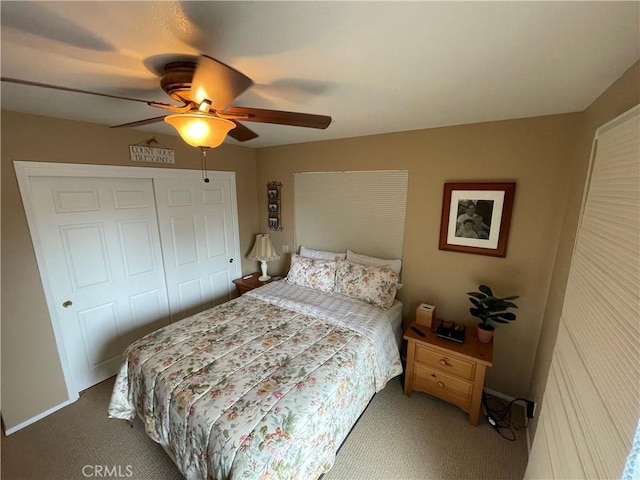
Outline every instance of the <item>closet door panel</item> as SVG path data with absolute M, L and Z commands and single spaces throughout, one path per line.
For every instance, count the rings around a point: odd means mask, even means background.
M 140 337 L 168 323 L 169 312 L 152 183 L 150 179 L 54 177 L 36 176 L 29 179 L 35 215 L 37 234 L 42 246 L 43 261 L 39 266 L 48 282 L 48 300 L 59 323 L 64 350 L 61 354 L 68 358 L 74 387 L 79 392 L 116 374 L 121 362 L 121 356 L 126 346 Z
M 155 179 L 155 187 L 159 221 L 172 322 L 232 299 L 234 290 L 232 280 L 241 274 L 237 254 L 237 241 L 234 229 L 233 187 L 229 178 L 217 178 L 213 176 L 208 184 L 199 179 Z

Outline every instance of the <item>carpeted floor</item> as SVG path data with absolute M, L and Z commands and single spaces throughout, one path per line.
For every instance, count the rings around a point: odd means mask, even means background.
M 517 431 L 517 441 L 510 442 L 498 435 L 483 418 L 477 428 L 470 426 L 467 415 L 456 407 L 419 392 L 407 397 L 402 394 L 401 376 L 390 382 L 384 390 L 377 394 L 343 445 L 332 470 L 323 476 L 323 480 L 488 479 L 522 479 L 527 461 L 525 429 Z M 91 478 L 126 478 L 134 480 L 170 480 L 183 478 L 162 448 L 147 437 L 139 419 L 132 429 L 127 422 L 107 418 L 106 411 L 113 383 L 110 379 L 84 392 L 77 402 L 1 440 L 1 476 L 3 480 L 67 480 Z

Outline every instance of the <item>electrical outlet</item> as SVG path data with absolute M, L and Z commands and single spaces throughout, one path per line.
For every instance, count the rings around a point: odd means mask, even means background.
M 526 411 L 527 418 L 531 419 L 534 418 L 535 413 L 536 405 L 535 401 L 527 400 Z

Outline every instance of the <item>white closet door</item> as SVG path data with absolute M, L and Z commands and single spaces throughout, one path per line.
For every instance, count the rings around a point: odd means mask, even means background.
M 116 374 L 124 348 L 134 340 L 168 323 L 169 314 L 152 183 L 150 179 L 46 177 L 30 177 L 30 186 L 40 240 L 44 255 L 46 275 L 54 297 L 50 303 L 55 305 L 67 357 L 76 390 L 81 391 Z
M 233 289 L 232 280 L 241 274 L 234 223 L 235 190 L 230 179 L 224 177 L 214 178 L 208 184 L 199 179 L 155 179 L 155 184 L 159 223 L 163 248 L 163 254 L 172 322 L 230 300 Z
M 640 274 L 640 109 L 636 108 L 597 131 L 591 174 L 575 244 L 557 340 L 552 360 L 539 422 L 526 473 L 526 479 L 605 478 L 620 478 L 632 445 L 640 411 Z

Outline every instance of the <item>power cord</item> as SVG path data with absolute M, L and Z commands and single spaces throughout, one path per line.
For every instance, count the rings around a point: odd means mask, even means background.
M 483 389 L 482 398 L 482 409 L 490 425 L 504 438 L 510 441 L 516 441 L 516 431 L 528 427 L 528 418 L 525 414 L 525 425 L 516 426 L 512 420 L 512 408 L 515 402 L 520 401 L 529 402 L 529 400 L 524 398 L 516 398 L 510 401 L 503 400 L 487 393 Z

